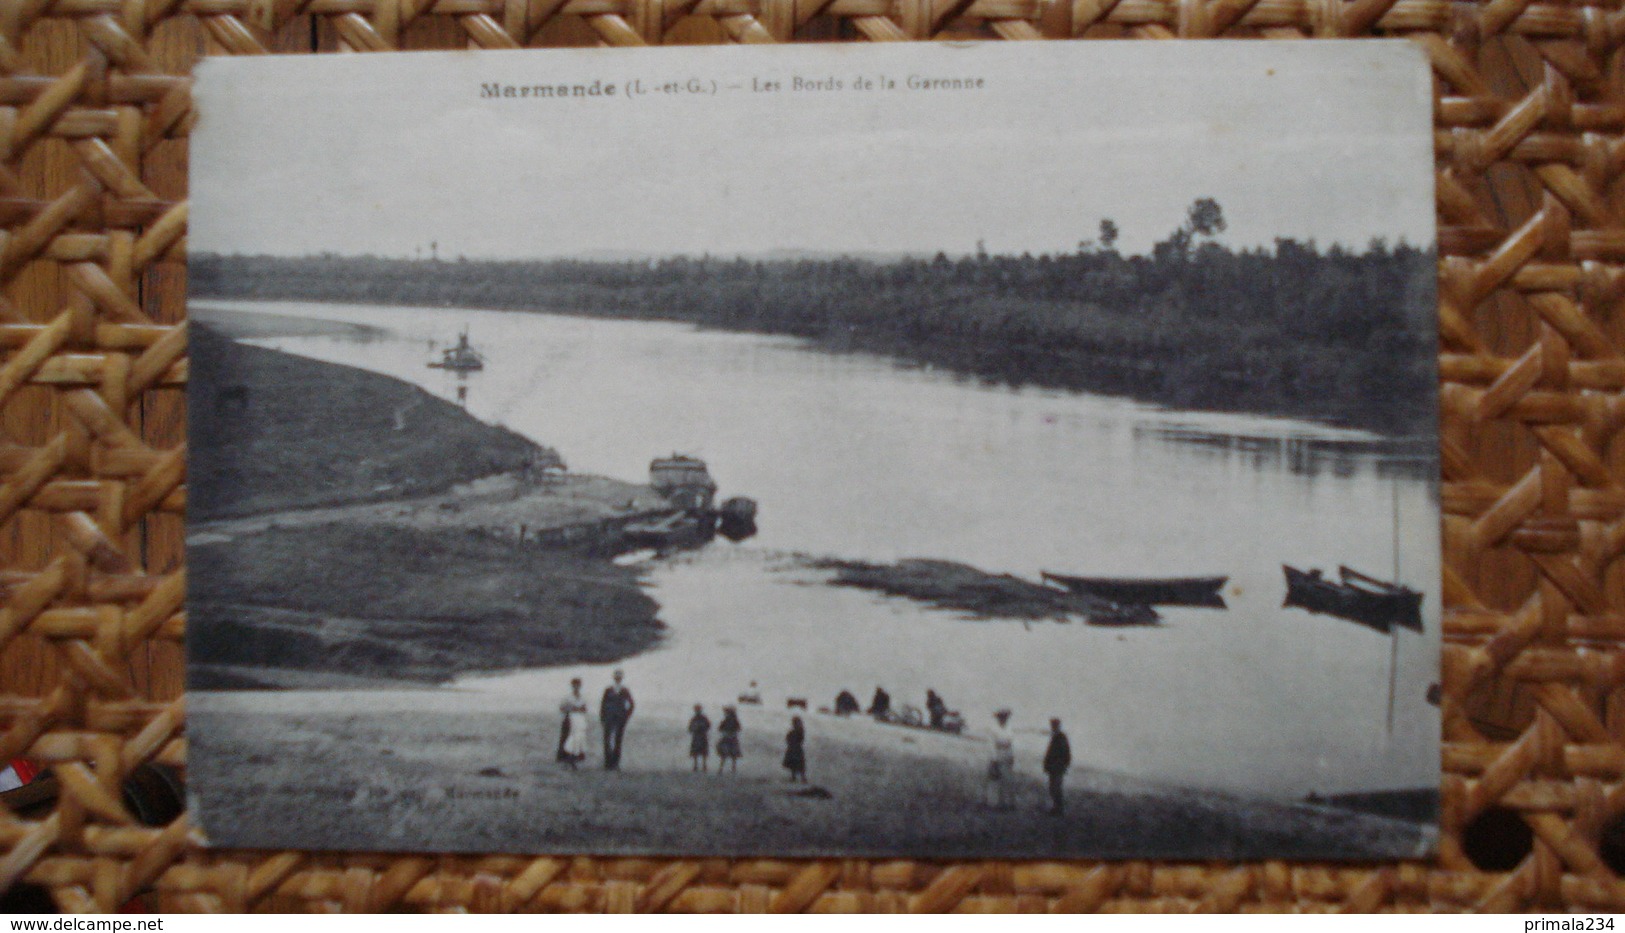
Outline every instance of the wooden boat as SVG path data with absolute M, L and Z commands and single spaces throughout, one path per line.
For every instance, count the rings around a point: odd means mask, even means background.
M 1044 579 L 1075 592 L 1091 595 L 1114 603 L 1146 606 L 1161 605 L 1227 608 L 1220 591 L 1229 578 L 1224 576 L 1181 578 L 1127 578 L 1083 577 L 1046 572 L 1041 573 Z
M 470 345 L 466 329 L 460 334 L 458 344 L 442 352 L 442 360 L 428 363 L 429 368 L 439 368 L 461 372 L 479 371 L 483 369 L 484 357 Z
M 690 511 L 711 511 L 717 485 L 710 475 L 706 463 L 698 458 L 674 453 L 670 456 L 657 458 L 650 463 L 650 486 L 675 506 Z
M 745 524 L 753 523 L 757 512 L 757 502 L 747 497 L 737 496 L 725 500 L 718 510 L 719 517 L 724 521 Z
M 1401 585 L 1386 582 L 1340 565 L 1339 572 L 1345 585 L 1390 600 L 1394 610 L 1392 621 L 1402 627 L 1418 632 L 1423 631 L 1423 622 L 1420 613 L 1423 593 Z
M 732 497 L 722 503 L 717 512 L 719 532 L 731 541 L 741 541 L 754 535 L 758 532 L 755 520 L 757 505 L 754 500 L 744 497 Z
M 1305 571 L 1283 565 L 1288 589 L 1283 606 L 1303 608 L 1313 613 L 1332 615 L 1387 633 L 1395 625 L 1418 631 L 1422 630 L 1420 611 L 1422 596 L 1420 592 L 1373 578 L 1345 566 L 1339 568 L 1341 583 L 1328 579 L 1317 570 Z

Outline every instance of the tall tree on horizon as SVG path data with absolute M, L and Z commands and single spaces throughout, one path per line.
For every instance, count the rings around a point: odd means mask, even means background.
M 1109 218 L 1104 218 L 1100 221 L 1098 238 L 1103 250 L 1110 252 L 1114 250 L 1114 245 L 1120 235 L 1120 230 L 1114 221 Z
M 1192 234 L 1211 237 L 1224 232 L 1227 226 L 1220 204 L 1210 196 L 1194 200 L 1187 212 L 1186 227 Z

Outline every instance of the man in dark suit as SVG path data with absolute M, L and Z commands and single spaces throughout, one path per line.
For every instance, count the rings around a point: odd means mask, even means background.
M 1049 814 L 1060 815 L 1064 812 L 1063 792 L 1062 788 L 1064 775 L 1071 765 L 1071 752 L 1068 738 L 1061 728 L 1061 721 L 1057 719 L 1050 719 L 1051 733 L 1049 744 L 1043 762 L 1043 768 L 1049 779 L 1049 792 L 1052 804 Z
M 604 770 L 619 770 L 624 731 L 634 709 L 634 703 L 631 692 L 623 683 L 625 673 L 618 669 L 613 672 L 613 684 L 605 689 L 600 702 L 600 716 L 604 746 Z

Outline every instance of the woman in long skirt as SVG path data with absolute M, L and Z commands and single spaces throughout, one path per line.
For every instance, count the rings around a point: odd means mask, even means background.
M 805 749 L 804 751 L 805 731 L 801 717 L 793 717 L 791 727 L 786 736 L 786 749 L 782 764 L 790 773 L 789 781 L 807 783 Z
M 717 752 L 719 759 L 719 775 L 723 770 L 724 766 L 728 766 L 733 773 L 737 773 L 737 762 L 741 755 L 740 735 L 742 728 L 734 706 L 724 707 L 724 716 L 717 729 L 721 736 L 717 745 Z
M 588 705 L 581 692 L 582 681 L 578 678 L 571 681 L 571 693 L 560 703 L 560 711 L 563 718 L 557 759 L 573 770 L 586 758 L 586 743 L 588 727 L 587 713 Z

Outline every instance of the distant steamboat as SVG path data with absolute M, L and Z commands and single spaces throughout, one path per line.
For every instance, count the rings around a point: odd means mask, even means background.
M 484 367 L 484 357 L 470 345 L 466 328 L 460 335 L 457 345 L 443 351 L 441 360 L 429 363 L 428 367 L 463 372 L 481 371 Z

